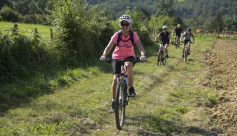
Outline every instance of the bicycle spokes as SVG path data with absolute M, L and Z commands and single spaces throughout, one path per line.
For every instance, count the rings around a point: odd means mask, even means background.
M 116 92 L 115 107 L 115 117 L 117 129 L 121 130 L 124 123 L 125 117 L 125 108 L 126 104 L 125 101 L 126 97 L 125 93 L 126 95 L 125 87 L 126 89 L 125 84 L 125 82 L 121 80 L 120 80 L 117 85 Z

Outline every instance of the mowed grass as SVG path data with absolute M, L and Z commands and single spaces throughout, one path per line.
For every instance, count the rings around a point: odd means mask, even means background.
M 52 93 L 43 95 L 35 98 L 31 98 L 29 102 L 21 104 L 14 108 L 12 108 L 1 114 L 0 121 L 0 131 L 1 135 L 151 135 L 155 134 L 160 135 L 167 135 L 173 133 L 184 135 L 209 133 L 208 129 L 201 126 L 196 126 L 197 122 L 205 122 L 208 124 L 210 120 L 205 114 L 204 110 L 196 110 L 205 107 L 205 102 L 216 102 L 213 90 L 199 84 L 205 74 L 205 61 L 202 55 L 208 50 L 210 50 L 215 42 L 216 38 L 215 36 L 200 35 L 196 37 L 196 43 L 191 45 L 191 53 L 186 64 L 181 57 L 181 48 L 176 49 L 172 43 L 169 48 L 169 53 L 170 57 L 167 61 L 167 65 L 163 66 L 156 66 L 157 53 L 158 49 L 158 45 L 145 48 L 147 57 L 147 61 L 143 63 L 137 63 L 134 68 L 135 77 L 135 81 L 134 85 L 137 93 L 137 97 L 129 99 L 129 104 L 126 111 L 126 118 L 124 127 L 122 131 L 118 131 L 115 125 L 114 114 L 109 112 L 111 101 L 111 90 L 112 76 L 109 64 L 97 61 L 93 62 L 98 66 L 71 69 L 59 73 L 59 78 L 50 80 L 48 86 L 55 89 Z M 37 88 L 30 88 L 33 86 L 28 86 L 29 91 L 33 91 Z M 40 84 L 40 80 L 34 84 Z M 197 129 L 190 129 L 191 127 Z
M 37 30 L 40 36 L 44 39 L 49 40 L 50 38 L 50 28 L 53 28 L 50 26 L 35 24 L 31 24 L 19 23 L 3 22 L 0 21 L 0 29 L 6 30 L 12 27 L 14 27 L 14 24 L 17 24 L 18 25 L 18 29 L 26 35 L 28 36 L 32 34 L 32 32 L 35 32 L 35 28 L 37 28 Z

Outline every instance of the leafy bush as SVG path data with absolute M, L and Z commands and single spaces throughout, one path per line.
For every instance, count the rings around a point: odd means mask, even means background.
M 134 31 L 137 33 L 143 45 L 143 46 L 147 46 L 152 45 L 152 41 L 150 39 L 149 33 L 146 26 L 141 22 L 142 14 L 144 13 L 140 12 L 137 12 L 137 7 L 135 7 L 131 12 L 130 7 L 127 7 L 127 9 L 125 13 L 131 16 L 133 20 L 132 29 Z
M 113 30 L 111 25 L 107 18 L 108 17 L 101 17 L 101 13 L 97 11 L 97 7 L 93 7 L 88 11 L 86 11 L 88 4 L 80 0 L 75 1 L 71 0 L 64 0 L 58 1 L 55 5 L 55 9 L 52 13 L 54 17 L 53 24 L 55 28 L 57 34 L 56 39 L 57 48 L 61 50 L 65 60 L 64 63 L 72 63 L 68 60 L 77 60 L 85 61 L 98 55 L 101 54 L 111 37 Z
M 25 15 L 22 21 L 22 22 L 26 23 L 41 24 L 47 25 L 51 25 L 50 19 L 51 20 L 52 20 L 52 16 L 48 15 L 33 14 L 29 14 L 31 15 Z
M 44 44 L 41 40 L 39 36 L 34 34 L 30 37 L 25 36 L 24 34 L 19 31 L 15 30 L 13 29 L 15 28 L 10 28 L 6 34 L 2 29 L 0 32 L 0 72 L 1 76 L 0 81 L 5 81 L 3 82 L 11 81 L 16 77 L 20 77 L 25 78 L 29 77 L 33 73 L 39 68 L 40 64 L 47 64 L 46 61 L 46 57 L 48 56 L 44 48 Z
M 150 29 L 154 29 L 158 31 L 162 31 L 162 26 L 164 26 L 164 25 L 168 26 L 168 30 L 170 33 L 173 29 L 174 19 L 173 17 L 165 16 L 161 15 L 163 16 L 155 17 L 154 15 L 151 19 L 151 21 L 150 21 L 148 26 Z
M 13 10 L 9 7 L 8 6 L 4 6 L 0 11 L 0 15 L 2 20 L 5 21 L 14 22 L 18 22 L 22 21 L 23 18 L 22 15 L 17 12 Z
M 149 32 L 151 33 L 153 38 L 158 35 L 158 33 L 162 31 L 162 27 L 165 25 L 168 26 L 168 32 L 172 34 L 173 29 L 174 19 L 173 17 L 165 16 L 162 15 L 158 17 L 152 16 L 152 17 L 148 25 Z

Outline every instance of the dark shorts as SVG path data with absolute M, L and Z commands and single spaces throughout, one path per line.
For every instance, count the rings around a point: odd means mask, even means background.
M 162 42 L 161 40 L 161 44 L 163 44 L 165 46 L 167 43 L 169 46 L 169 42 Z
M 181 36 L 181 34 L 175 34 L 179 39 Z
M 122 62 L 112 61 L 111 64 L 113 75 L 116 74 L 120 74 L 121 72 L 121 66 L 123 63 Z M 135 57 L 131 56 L 125 59 L 131 59 Z M 135 64 L 135 62 L 133 62 L 133 67 Z
M 185 47 L 186 44 L 191 42 L 191 40 L 184 40 L 183 46 L 184 45 Z

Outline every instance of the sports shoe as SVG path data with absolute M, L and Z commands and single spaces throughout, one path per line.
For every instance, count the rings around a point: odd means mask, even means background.
M 182 55 L 182 58 L 184 58 L 184 55 Z
M 167 53 L 166 58 L 167 60 L 169 57 Z
M 110 112 L 114 112 L 115 104 L 115 102 L 112 102 L 110 110 Z
M 135 97 L 136 95 L 134 87 L 130 87 L 129 90 L 129 96 L 131 97 Z

